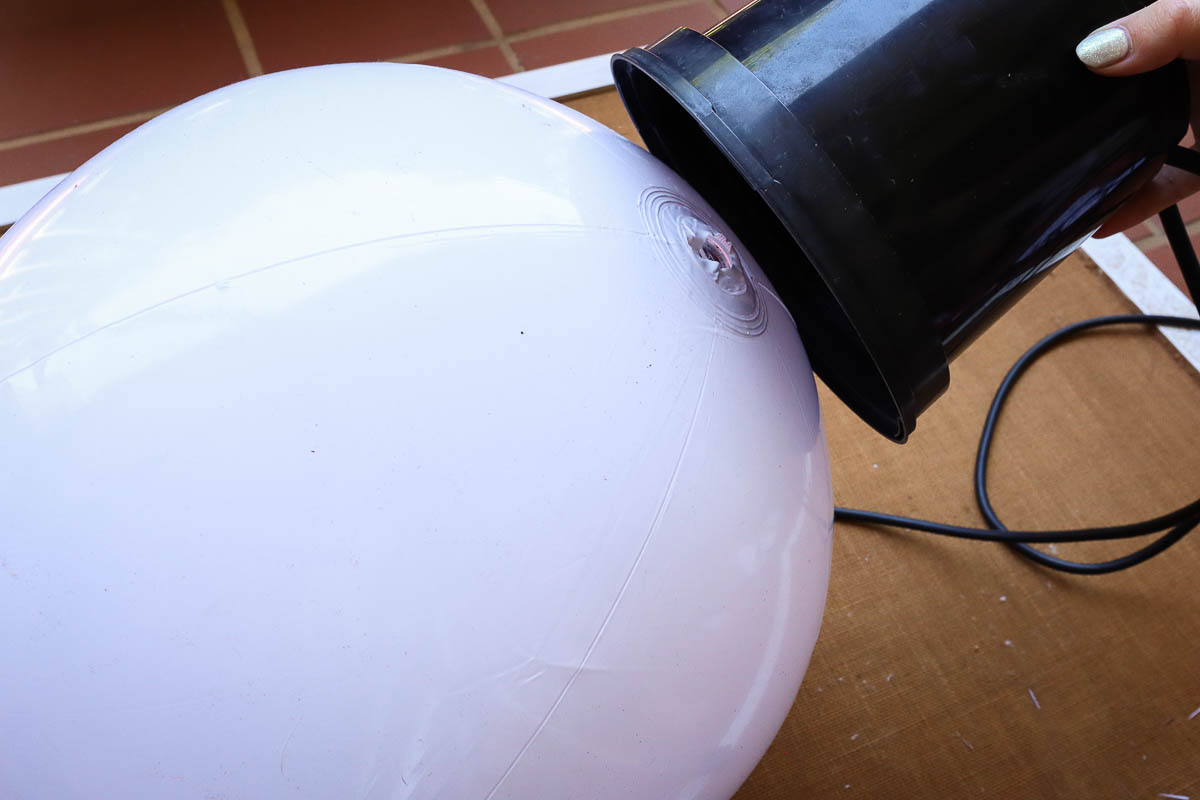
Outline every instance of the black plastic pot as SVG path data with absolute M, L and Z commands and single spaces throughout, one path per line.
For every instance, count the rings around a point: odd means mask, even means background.
M 948 362 L 1052 266 L 1069 254 L 1162 165 L 1165 151 L 1183 137 L 1189 113 L 1187 78 L 1182 63 L 1134 79 L 1096 77 L 1077 60 L 1073 49 L 1090 31 L 1145 4 L 1132 0 L 759 0 L 705 34 L 682 28 L 648 48 L 631 49 L 612 60 L 617 87 L 648 148 L 688 180 L 730 224 L 766 271 L 795 318 L 816 373 L 861 417 L 887 437 L 905 442 L 919 416 L 949 384 Z

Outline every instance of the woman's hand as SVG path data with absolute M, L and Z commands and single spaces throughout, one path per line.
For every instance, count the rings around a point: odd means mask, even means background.
M 1200 0 L 1158 0 L 1142 10 L 1113 22 L 1088 36 L 1076 49 L 1081 61 L 1098 74 L 1114 77 L 1128 76 L 1156 69 L 1178 58 L 1187 59 L 1192 93 L 1192 117 L 1193 131 L 1200 128 Z M 1126 229 L 1200 190 L 1200 177 L 1172 167 L 1164 167 L 1150 183 L 1129 199 L 1099 231 L 1097 236 L 1108 236 Z

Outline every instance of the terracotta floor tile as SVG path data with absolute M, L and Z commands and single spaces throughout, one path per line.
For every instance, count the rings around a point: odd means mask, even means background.
M 1172 252 L 1169 246 L 1163 245 L 1147 252 L 1147 256 L 1182 291 L 1187 295 L 1187 289 L 1180 270 Z M 1192 235 L 1192 245 L 1200 251 L 1200 235 Z
M 439 0 L 428 7 L 416 9 L 413 3 L 394 0 L 290 0 L 238 0 L 265 72 L 326 63 L 382 60 L 461 43 L 485 41 L 491 38 L 483 22 L 468 0 Z
M 4 0 L 4 21 L 6 29 L 17 29 L 28 31 L 44 27 L 58 27 L 138 10 L 147 5 L 147 0 Z
M 658 0 L 572 0 L 568 3 L 561 0 L 485 0 L 504 33 L 508 35 L 551 24 L 598 14 L 636 8 L 652 4 Z
M 0 151 L 0 186 L 44 177 L 73 170 L 108 145 L 138 125 L 131 124 L 42 143 Z
M 1157 232 L 1145 223 L 1140 223 L 1124 231 L 1124 234 L 1135 243 L 1141 240 L 1154 236 Z
M 713 7 L 701 1 L 687 5 L 544 35 L 511 42 L 525 69 L 537 68 L 653 42 L 681 26 L 686 26 L 701 30 L 710 27 L 720 19 Z
M 424 59 L 418 62 L 491 77 L 497 77 L 509 74 L 514 71 L 511 67 L 498 47 L 493 46 L 457 54 L 430 59 Z
M 0 140 L 176 104 L 247 76 L 220 1 L 216 0 L 173 0 L 159 3 L 118 3 L 112 13 L 95 16 L 80 15 L 56 26 L 32 28 L 0 26 Z
M 1185 222 L 1190 222 L 1200 219 L 1200 194 L 1194 194 L 1179 202 L 1179 206 L 1181 214 Z
M 739 10 L 750 2 L 750 0 L 718 0 L 721 6 L 730 14 L 731 14 Z

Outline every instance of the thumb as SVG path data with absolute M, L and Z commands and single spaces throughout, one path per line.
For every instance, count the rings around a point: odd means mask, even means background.
M 1081 61 L 1096 72 L 1109 76 L 1124 76 L 1146 72 L 1163 66 L 1178 58 L 1191 60 L 1200 59 L 1200 0 L 1158 0 L 1142 10 L 1117 20 L 1093 33 L 1080 43 L 1076 52 Z

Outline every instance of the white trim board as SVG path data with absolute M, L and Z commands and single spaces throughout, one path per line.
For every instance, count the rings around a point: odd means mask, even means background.
M 546 98 L 560 98 L 608 87 L 613 85 L 610 64 L 613 53 L 596 56 L 547 67 L 522 72 L 498 78 L 502 82 Z
M 1123 233 L 1101 239 L 1089 239 L 1081 248 L 1114 283 L 1143 313 L 1197 318 L 1198 314 L 1195 306 L 1179 288 L 1164 274 Z M 1163 327 L 1162 332 L 1196 370 L 1200 371 L 1200 332 Z

